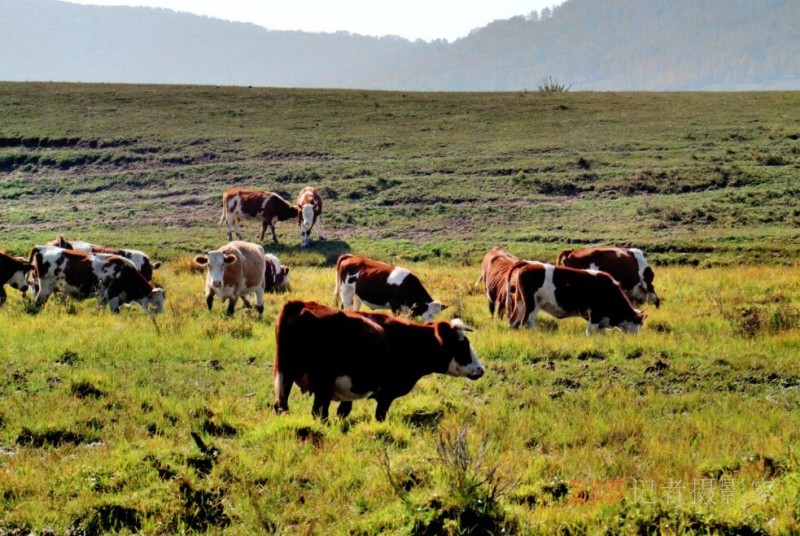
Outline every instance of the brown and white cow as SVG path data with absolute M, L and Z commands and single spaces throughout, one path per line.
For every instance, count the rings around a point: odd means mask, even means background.
M 165 295 L 163 289 L 157 288 L 142 275 L 130 260 L 118 256 L 102 254 L 91 254 L 53 246 L 35 246 L 30 253 L 30 261 L 34 268 L 37 307 L 43 305 L 52 293 L 58 291 L 76 299 L 86 299 L 97 295 L 100 303 L 108 303 L 111 310 L 116 313 L 121 305 L 136 302 L 148 313 L 159 313 L 163 308 Z
M 487 296 L 490 315 L 494 316 L 496 310 L 499 318 L 502 318 L 506 308 L 507 293 L 507 282 L 509 278 L 509 271 L 513 268 L 516 263 L 521 262 L 519 258 L 513 255 L 508 253 L 499 246 L 494 246 L 484 257 L 481 264 L 481 275 L 475 285 L 483 283 L 486 296 Z
M 512 283 L 515 289 L 512 312 L 508 315 L 511 326 L 518 327 L 526 323 L 532 328 L 535 324 L 537 313 L 542 310 L 557 318 L 580 316 L 588 321 L 586 333 L 590 334 L 602 328 L 617 327 L 632 333 L 638 333 L 647 314 L 634 308 L 617 281 L 605 272 L 593 270 L 583 270 L 537 263 L 520 266 L 514 273 Z
M 28 289 L 28 275 L 33 269 L 33 265 L 27 261 L 22 257 L 13 257 L 0 250 L 0 307 L 4 304 L 7 298 L 6 292 L 4 288 L 7 284 L 21 292 L 24 297 Z
M 350 254 L 343 254 L 337 259 L 334 304 L 342 304 L 345 309 L 358 311 L 362 303 L 373 309 L 387 308 L 396 314 L 409 309 L 414 316 L 421 316 L 426 321 L 431 320 L 447 307 L 439 301 L 433 300 L 416 275 L 406 268 L 399 267 Z
M 266 262 L 264 250 L 261 245 L 240 241 L 233 241 L 215 250 L 209 251 L 203 256 L 197 256 L 194 260 L 196 264 L 207 267 L 205 294 L 208 310 L 212 309 L 215 294 L 222 300 L 228 300 L 227 315 L 233 315 L 236 303 L 239 298 L 245 298 L 243 302 L 247 305 L 246 295 L 255 294 L 256 300 L 256 308 L 259 314 L 263 313 Z
M 62 235 L 56 238 L 45 245 L 59 247 L 87 253 L 95 253 L 111 255 L 116 255 L 130 260 L 147 281 L 152 281 L 153 271 L 161 267 L 161 262 L 152 262 L 147 254 L 140 250 L 112 247 L 94 244 L 83 241 L 68 241 Z
M 631 300 L 639 304 L 645 303 L 649 298 L 658 309 L 661 301 L 655 291 L 653 284 L 654 274 L 640 249 L 608 247 L 610 248 L 588 248 L 573 250 L 564 250 L 559 253 L 556 264 L 574 268 L 599 270 L 609 274 L 618 281 Z
M 274 364 L 275 410 L 281 412 L 288 411 L 288 400 L 293 384 L 314 395 L 312 414 L 327 420 L 330 401 L 341 401 L 337 414 L 344 418 L 350 413 L 353 399 L 371 398 L 377 401 L 375 419 L 383 421 L 393 400 L 408 393 L 422 377 L 434 373 L 478 379 L 485 373 L 466 335 L 466 329 L 460 320 L 420 323 L 380 313 L 362 313 L 338 310 L 315 302 L 289 301 L 284 306 L 276 322 L 276 348 Z
M 311 241 L 311 231 L 315 224 L 317 224 L 318 236 L 319 240 L 325 240 L 321 233 L 322 198 L 316 188 L 308 186 L 302 189 L 297 198 L 297 205 L 300 210 L 301 247 L 306 247 L 310 245 Z
M 274 227 L 276 222 L 299 218 L 300 214 L 298 207 L 289 203 L 276 193 L 247 189 L 234 188 L 224 191 L 222 199 L 223 208 L 220 222 L 226 221 L 228 232 L 228 240 L 232 241 L 234 228 L 238 238 L 242 240 L 241 229 L 241 219 L 256 219 L 262 221 L 262 228 L 259 240 L 263 242 L 267 226 L 271 229 L 274 243 L 278 242 Z
M 279 259 L 273 254 L 265 254 L 265 275 L 264 288 L 265 292 L 280 292 L 288 290 L 290 283 L 289 268 L 281 265 Z

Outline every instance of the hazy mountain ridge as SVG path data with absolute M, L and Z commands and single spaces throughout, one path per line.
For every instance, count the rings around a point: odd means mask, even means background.
M 343 32 L 330 34 L 268 30 L 252 24 L 236 23 L 162 9 L 85 6 L 50 0 L 0 0 L 0 79 L 205 84 L 417 90 L 533 90 L 550 74 L 576 89 L 615 90 L 800 89 L 800 3 L 789 0 L 673 0 L 568 0 L 545 19 L 517 17 L 491 23 L 452 43 L 411 41 L 395 37 L 372 38 Z

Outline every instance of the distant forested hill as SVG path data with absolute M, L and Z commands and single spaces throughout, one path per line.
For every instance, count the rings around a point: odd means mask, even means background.
M 267 30 L 255 25 L 229 22 L 162 9 L 84 6 L 52 0 L 0 0 L 0 79 L 153 83 L 172 83 L 419 90 L 534 90 L 549 75 L 577 90 L 685 90 L 800 89 L 800 2 L 793 0 L 569 0 L 554 10 L 493 22 L 452 43 L 411 41 L 395 37 L 372 38 L 343 32 L 327 34 Z

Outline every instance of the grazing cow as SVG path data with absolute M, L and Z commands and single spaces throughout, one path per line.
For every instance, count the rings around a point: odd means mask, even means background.
M 297 200 L 297 205 L 300 210 L 301 247 L 306 247 L 310 245 L 311 241 L 311 230 L 317 222 L 318 236 L 319 240 L 324 240 L 321 230 L 322 199 L 316 188 L 308 186 L 302 189 L 299 194 Z
M 494 246 L 484 257 L 481 264 L 481 275 L 475 285 L 483 283 L 489 306 L 490 315 L 494 316 L 496 309 L 499 318 L 502 318 L 506 308 L 507 288 L 507 281 L 509 277 L 509 272 L 516 263 L 520 262 L 519 258 L 506 252 L 499 246 Z M 498 303 L 502 300 L 503 307 L 498 307 Z
M 379 262 L 363 257 L 350 254 L 343 254 L 337 259 L 334 303 L 338 305 L 340 297 L 343 308 L 358 311 L 362 303 L 373 309 L 387 308 L 396 314 L 407 309 L 415 316 L 422 316 L 424 321 L 430 321 L 448 306 L 433 300 L 416 275 L 407 269 Z
M 1 251 L 0 252 L 0 307 L 4 304 L 7 298 L 7 295 L 4 287 L 7 284 L 21 292 L 24 297 L 28 289 L 28 273 L 33 270 L 33 265 L 27 261 L 22 257 L 13 257 Z
M 290 282 L 289 268 L 281 265 L 279 259 L 273 254 L 265 254 L 265 275 L 264 288 L 265 292 L 276 292 L 288 290 Z
M 574 250 L 564 250 L 559 253 L 556 264 L 574 268 L 600 270 L 609 274 L 618 281 L 630 299 L 638 304 L 644 304 L 649 298 L 658 309 L 660 300 L 653 287 L 654 274 L 641 250 L 633 248 L 612 248 L 590 248 Z
M 224 191 L 222 199 L 223 208 L 220 222 L 226 221 L 229 241 L 233 239 L 233 232 L 235 227 L 237 237 L 241 240 L 241 219 L 257 219 L 262 221 L 262 228 L 259 240 L 263 242 L 267 226 L 271 229 L 274 243 L 278 242 L 274 226 L 276 222 L 299 218 L 300 212 L 297 206 L 293 206 L 277 194 L 270 192 L 255 190 L 234 188 Z
M 580 316 L 588 321 L 587 335 L 603 328 L 617 326 L 630 333 L 638 333 L 645 318 L 646 314 L 634 308 L 616 280 L 606 273 L 594 270 L 582 270 L 536 263 L 520 266 L 514 273 L 512 283 L 514 287 L 513 310 L 508 316 L 512 326 L 519 327 L 525 322 L 532 328 L 535 324 L 537 313 L 542 310 L 557 318 Z
M 67 241 L 64 237 L 59 235 L 57 238 L 47 243 L 46 245 L 88 253 L 95 253 L 120 256 L 131 261 L 139 272 L 144 276 L 147 281 L 152 281 L 153 271 L 157 269 L 161 266 L 161 262 L 152 262 L 147 254 L 139 250 L 118 248 L 94 244 L 83 241 Z
M 466 328 L 460 320 L 420 323 L 379 313 L 362 313 L 340 310 L 313 302 L 289 301 L 284 306 L 276 323 L 276 350 L 273 369 L 276 400 L 274 407 L 277 412 L 288 411 L 288 400 L 292 385 L 296 382 L 302 392 L 311 392 L 314 396 L 312 414 L 326 420 L 331 400 L 341 402 L 336 413 L 345 418 L 350 412 L 353 400 L 372 397 L 377 403 L 375 419 L 383 421 L 393 400 L 408 393 L 423 376 L 434 373 L 478 379 L 485 373 L 466 335 Z
M 256 297 L 256 308 L 260 316 L 263 312 L 263 301 L 264 297 L 266 264 L 264 251 L 261 245 L 240 241 L 232 241 L 216 250 L 208 251 L 205 256 L 197 256 L 194 260 L 196 264 L 207 267 L 207 272 L 205 292 L 207 306 L 211 311 L 215 294 L 222 300 L 228 300 L 227 314 L 232 316 L 238 299 L 254 293 Z M 245 298 L 244 303 L 250 305 Z
M 139 303 L 147 313 L 157 313 L 162 310 L 165 296 L 163 289 L 157 288 L 142 275 L 131 261 L 120 256 L 101 254 L 91 254 L 53 246 L 35 246 L 30 253 L 30 261 L 34 268 L 37 307 L 43 305 L 53 292 L 59 291 L 75 299 L 84 299 L 97 295 L 100 303 L 108 303 L 111 310 L 117 314 L 121 305 L 133 302 Z

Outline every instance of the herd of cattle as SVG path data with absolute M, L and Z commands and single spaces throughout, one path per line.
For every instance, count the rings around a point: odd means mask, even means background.
M 341 254 L 336 264 L 334 304 L 342 309 L 314 302 L 286 301 L 276 323 L 276 348 L 274 364 L 275 411 L 288 411 L 288 396 L 293 385 L 314 395 L 312 414 L 327 419 L 330 401 L 339 401 L 338 416 L 348 416 L 354 399 L 371 398 L 377 400 L 376 419 L 383 420 L 392 401 L 409 392 L 421 377 L 436 372 L 475 380 L 485 373 L 466 335 L 469 330 L 459 318 L 448 322 L 433 320 L 447 306 L 431 296 L 417 276 L 407 269 L 351 254 Z M 481 264 L 481 274 L 475 285 L 483 285 L 491 316 L 506 317 L 512 327 L 533 326 L 540 309 L 557 318 L 578 316 L 588 320 L 587 335 L 604 328 L 617 328 L 637 334 L 647 314 L 635 307 L 649 300 L 658 308 L 660 301 L 653 286 L 654 273 L 640 250 L 628 248 L 596 248 L 561 251 L 555 264 L 521 259 L 496 246 L 487 253 Z M 95 296 L 115 313 L 123 304 L 138 303 L 149 315 L 162 311 L 166 292 L 152 283 L 153 272 L 161 266 L 142 251 L 67 240 L 60 236 L 45 245 L 33 247 L 28 259 L 0 253 L 0 306 L 6 301 L 5 284 L 26 293 L 30 288 L 39 307 L 56 291 L 80 300 Z M 268 226 L 276 243 L 275 222 L 296 219 L 301 229 L 301 247 L 310 246 L 313 225 L 319 226 L 323 201 L 315 188 L 305 187 L 293 206 L 275 193 L 234 188 L 224 192 L 222 218 L 228 225 L 228 243 L 193 260 L 206 270 L 205 299 L 210 310 L 215 296 L 228 302 L 227 314 L 232 316 L 239 298 L 247 308 L 253 295 L 259 315 L 263 313 L 264 293 L 288 289 L 289 269 L 259 244 L 241 241 L 242 219 L 256 219 L 262 222 L 261 241 Z M 390 309 L 395 315 L 358 311 L 363 303 L 371 309 Z M 423 324 L 406 317 L 422 317 Z

